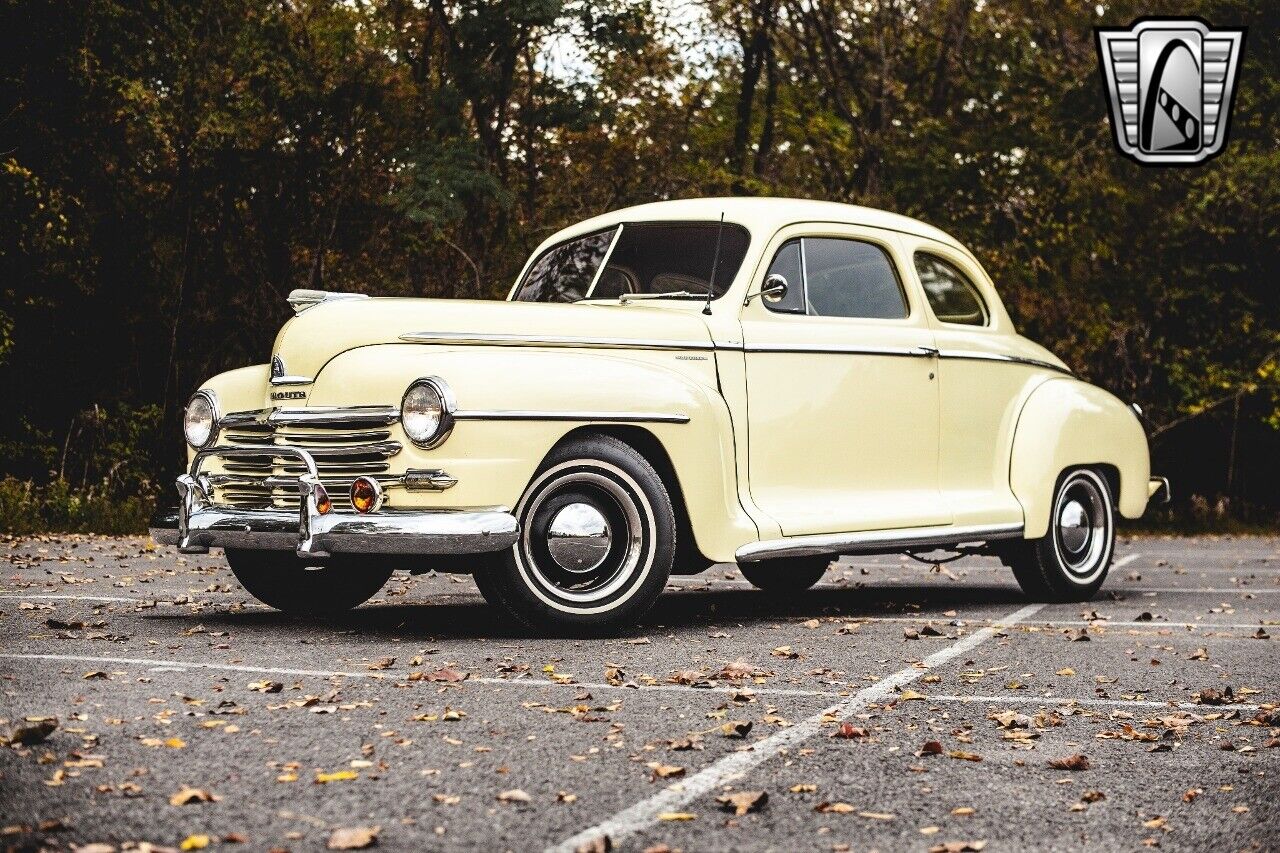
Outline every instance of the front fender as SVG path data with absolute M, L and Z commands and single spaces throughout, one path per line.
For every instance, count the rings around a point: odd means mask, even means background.
M 1084 466 L 1111 466 L 1119 475 L 1118 511 L 1126 518 L 1140 518 L 1147 504 L 1150 466 L 1147 438 L 1135 414 L 1117 398 L 1101 389 L 1075 379 L 1063 377 L 1045 381 L 1030 394 L 1020 413 L 1013 443 L 1010 466 L 1011 489 L 1024 508 L 1025 538 L 1039 538 L 1047 533 L 1055 489 L 1061 472 L 1069 468 Z
M 215 375 L 200 385 L 200 389 L 212 391 L 216 399 L 219 417 L 234 412 L 250 411 L 262 409 L 264 405 L 264 396 L 269 386 L 270 364 L 259 364 L 231 370 Z M 194 456 L 195 451 L 188 446 L 187 451 L 188 465 Z
M 398 423 L 391 430 L 405 448 L 392 461 L 394 468 L 441 468 L 459 481 L 454 487 L 440 493 L 391 490 L 392 505 L 420 507 L 515 506 L 545 456 L 567 432 L 596 421 L 570 417 L 573 412 L 687 415 L 688 423 L 637 423 L 660 443 L 672 463 L 699 550 L 710 559 L 729 562 L 740 545 L 758 538 L 757 529 L 738 502 L 732 424 L 727 406 L 717 389 L 713 362 L 676 361 L 679 353 L 658 351 L 619 354 L 522 348 L 517 355 L 500 347 L 445 348 L 418 344 L 380 344 L 352 349 L 333 358 L 322 368 L 310 392 L 309 405 L 398 405 L 407 386 L 418 377 L 438 376 L 450 385 L 460 411 L 559 413 L 567 419 L 459 419 L 447 441 L 428 451 L 409 443 Z

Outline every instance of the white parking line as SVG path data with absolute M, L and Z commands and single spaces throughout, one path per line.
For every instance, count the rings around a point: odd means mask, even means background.
M 1113 562 L 1112 567 L 1114 569 L 1120 569 L 1130 564 L 1138 559 L 1142 555 L 1139 553 L 1134 553 L 1125 556 Z
M 1032 604 L 1011 613 L 997 625 L 984 628 L 929 656 L 919 665 L 901 670 L 863 689 L 841 702 L 792 726 L 754 743 L 749 751 L 734 752 L 721 758 L 681 783 L 668 788 L 549 848 L 549 853 L 573 853 L 581 846 L 606 835 L 614 844 L 657 820 L 661 814 L 673 811 L 725 783 L 742 775 L 785 750 L 817 734 L 825 719 L 845 720 L 871 703 L 891 696 L 896 689 L 916 681 L 930 669 L 946 663 L 997 635 L 1000 627 L 1013 625 L 1033 615 L 1046 605 Z
M 345 671 L 253 666 L 248 665 L 153 659 L 55 654 L 0 653 L 0 659 L 55 661 L 147 667 L 149 672 L 180 672 L 193 669 L 287 676 L 367 678 L 373 680 L 403 680 L 407 673 Z M 688 693 L 748 693 L 755 695 L 838 697 L 845 694 L 833 690 L 829 691 L 776 688 L 753 685 L 696 687 L 687 685 L 663 684 L 629 686 L 577 681 L 562 682 L 535 678 L 508 678 L 468 676 L 463 683 L 527 687 L 568 687 L 580 690 L 639 692 L 650 691 Z
M 149 673 L 176 673 L 193 669 L 238 672 L 261 675 L 364 678 L 376 681 L 396 681 L 398 676 L 383 672 L 325 670 L 153 659 L 53 654 L 0 653 L 0 659 L 71 662 L 145 667 Z M 756 685 L 696 687 L 688 685 L 662 684 L 626 686 L 604 683 L 576 682 L 559 682 L 536 678 L 471 677 L 458 684 L 481 684 L 507 687 L 548 688 L 569 688 L 592 691 L 617 691 L 629 693 L 660 692 L 691 694 L 726 693 L 747 693 L 758 696 L 776 695 L 806 697 L 847 698 L 851 695 L 848 691 L 775 688 Z M 973 704 L 1072 705 L 1190 709 L 1204 711 L 1231 710 L 1258 710 L 1259 705 L 1244 703 L 1210 706 L 1187 702 L 1148 700 L 1085 698 L 1053 696 L 941 695 L 927 695 L 925 704 L 946 703 Z M 1005 626 L 1013 625 L 1013 621 L 1005 620 Z
M 1259 709 L 1260 705 L 1245 703 L 1236 703 L 1210 706 L 1189 702 L 1113 699 L 1025 696 L 1027 697 L 999 696 L 929 695 L 926 701 L 930 703 L 992 704 L 1109 706 L 1197 710 L 1202 713 L 1235 710 L 1247 711 Z
M 0 599 L 13 600 L 81 600 L 114 603 L 135 603 L 144 600 L 140 599 L 121 597 L 62 594 L 28 594 L 24 595 L 14 594 L 0 594 Z

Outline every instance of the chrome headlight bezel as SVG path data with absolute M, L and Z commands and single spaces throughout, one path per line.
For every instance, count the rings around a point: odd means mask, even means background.
M 408 386 L 401 400 L 400 413 L 400 423 L 406 437 L 416 446 L 423 449 L 431 449 L 437 447 L 447 439 L 453 428 L 455 421 L 454 414 L 457 409 L 456 401 L 448 384 L 441 377 L 430 376 L 417 379 Z M 423 389 L 435 396 L 438 403 L 439 413 L 435 427 L 430 433 L 420 431 L 417 436 L 411 431 L 406 416 L 410 396 L 419 389 Z
M 201 389 L 191 396 L 184 408 L 183 415 L 183 427 L 184 439 L 194 450 L 200 450 L 213 445 L 216 441 L 219 433 L 220 413 L 216 396 L 213 391 L 206 389 Z M 209 409 L 209 424 L 207 436 L 202 444 L 193 441 L 189 430 L 188 415 L 192 406 L 198 400 L 203 400 Z

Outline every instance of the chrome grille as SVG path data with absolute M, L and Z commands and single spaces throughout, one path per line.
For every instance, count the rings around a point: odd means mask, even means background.
M 263 455 L 229 458 L 222 465 L 222 473 L 210 475 L 216 487 L 215 502 L 242 508 L 298 508 L 299 498 L 295 479 L 307 469 L 295 456 L 272 454 L 270 446 L 291 446 L 304 449 L 313 457 L 318 473 L 336 509 L 350 509 L 349 488 L 357 476 L 380 476 L 390 471 L 389 459 L 399 453 L 403 446 L 392 439 L 388 425 L 397 419 L 394 410 L 359 407 L 350 409 L 302 409 L 236 413 L 223 418 L 220 445 L 263 449 Z

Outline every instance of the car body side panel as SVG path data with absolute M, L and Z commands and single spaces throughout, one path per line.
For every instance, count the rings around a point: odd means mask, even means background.
M 1018 417 L 1010 463 L 1010 483 L 1025 512 L 1025 538 L 1038 538 L 1048 531 L 1053 494 L 1060 474 L 1071 467 L 1109 465 L 1119 472 L 1120 488 L 1116 500 L 1120 514 L 1127 518 L 1140 518 L 1147 504 L 1150 467 L 1146 436 L 1134 413 L 1119 400 L 1104 390 L 1075 379 L 1063 377 L 1045 381 L 1032 392 Z
M 662 444 L 673 464 L 700 552 L 715 561 L 731 560 L 736 549 L 760 534 L 738 500 L 732 425 L 728 409 L 715 387 L 715 365 L 709 353 L 699 355 L 704 361 L 687 361 L 687 353 L 522 349 L 518 361 L 502 347 L 471 346 L 450 348 L 415 344 L 389 344 L 353 349 L 331 360 L 313 384 L 307 404 L 318 406 L 398 403 L 406 387 L 417 377 L 440 376 L 452 387 L 460 411 L 685 415 L 688 423 L 638 422 L 633 427 L 647 430 Z M 532 418 L 524 419 L 459 419 L 447 441 L 429 451 L 417 447 L 405 438 L 399 424 L 392 425 L 392 439 L 403 442 L 404 448 L 393 460 L 393 473 L 409 467 L 444 469 L 459 482 L 444 492 L 388 491 L 388 507 L 515 506 L 543 458 L 561 438 L 576 427 L 598 422 L 586 417 L 561 420 Z

